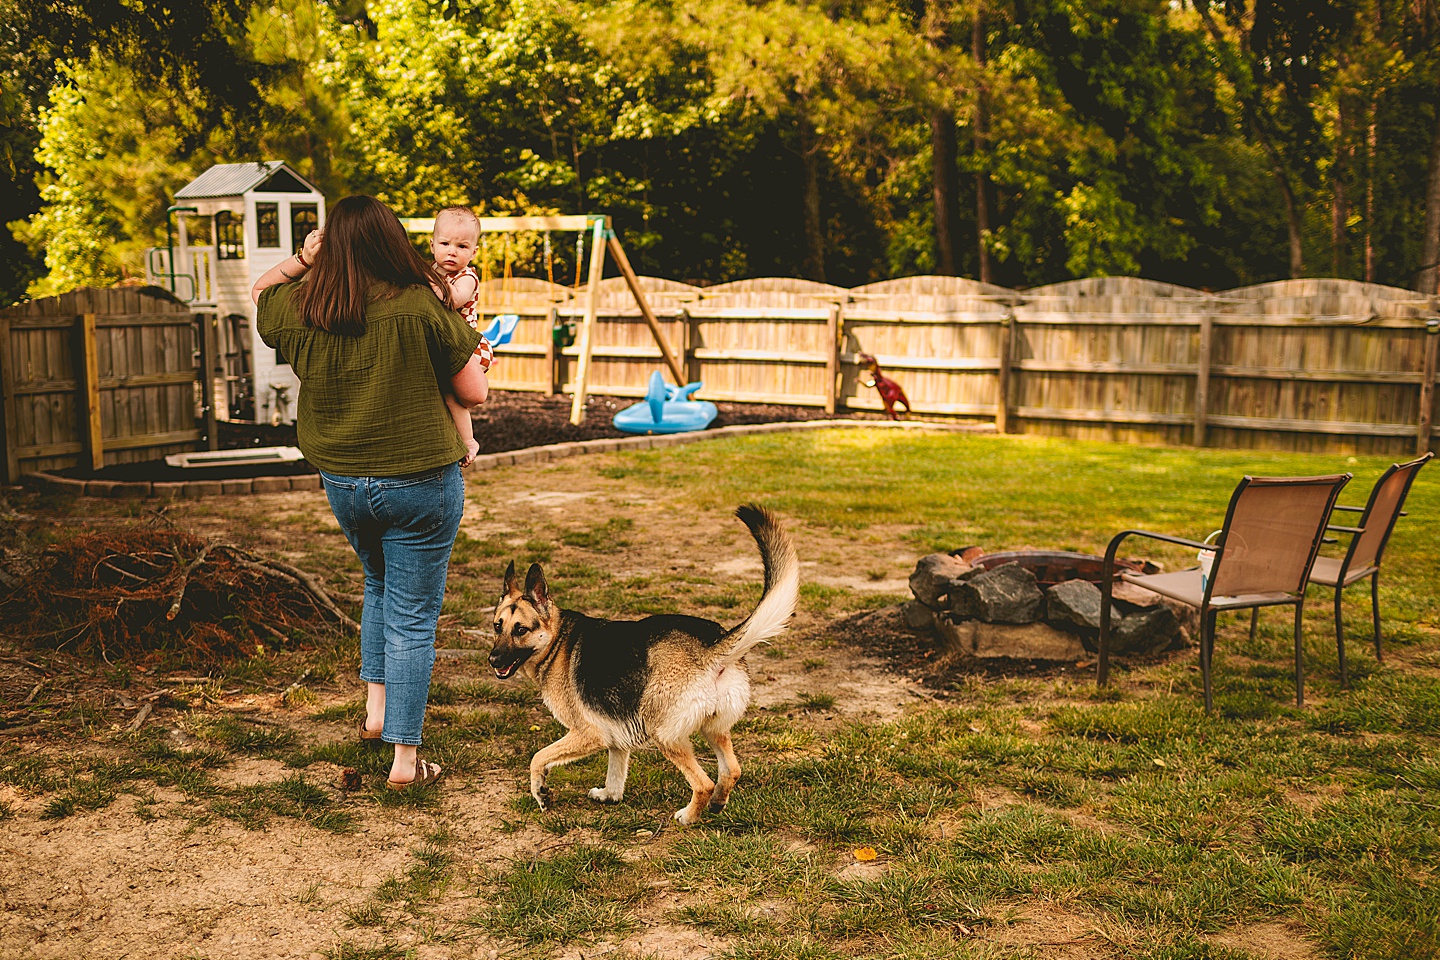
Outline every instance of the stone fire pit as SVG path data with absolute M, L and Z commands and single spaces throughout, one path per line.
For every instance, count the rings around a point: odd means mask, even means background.
M 909 628 L 934 635 L 949 656 L 1049 660 L 1080 660 L 1095 651 L 1099 633 L 1103 558 L 1070 552 L 1023 550 L 987 554 L 979 546 L 922 557 L 908 581 L 915 598 L 902 607 Z M 1117 580 L 1112 590 L 1112 653 L 1150 654 L 1184 644 L 1185 608 L 1172 607 L 1160 595 Z M 1130 570 L 1158 572 L 1149 562 L 1119 561 L 1117 565 Z

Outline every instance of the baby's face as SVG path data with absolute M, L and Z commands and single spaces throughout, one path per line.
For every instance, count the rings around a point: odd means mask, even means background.
M 432 252 L 436 262 L 447 273 L 454 274 L 467 266 L 475 255 L 478 242 L 478 229 L 476 224 L 457 217 L 446 217 L 437 219 L 432 237 Z

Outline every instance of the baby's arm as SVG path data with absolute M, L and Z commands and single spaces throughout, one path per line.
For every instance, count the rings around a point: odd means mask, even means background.
M 460 462 L 460 466 L 464 467 L 472 463 L 478 454 L 479 450 L 478 442 L 474 439 L 473 426 L 469 409 L 462 405 L 452 393 L 444 393 L 445 402 L 466 449 L 466 455 Z
M 478 279 L 470 273 L 463 273 L 449 282 L 451 305 L 457 310 L 472 299 L 478 289 Z

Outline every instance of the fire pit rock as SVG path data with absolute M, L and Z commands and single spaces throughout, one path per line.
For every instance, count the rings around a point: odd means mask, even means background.
M 976 547 L 950 554 L 933 554 L 921 559 L 909 581 L 915 598 L 901 609 L 909 628 L 936 636 L 949 656 L 1052 660 L 1079 660 L 1095 650 L 1100 625 L 1102 557 L 1055 551 L 1019 551 L 983 554 Z M 1116 653 L 1155 653 L 1183 642 L 1184 619 L 1158 595 L 1118 581 L 1112 589 L 1112 650 Z M 1131 561 L 1120 561 L 1124 568 L 1155 572 L 1154 565 Z

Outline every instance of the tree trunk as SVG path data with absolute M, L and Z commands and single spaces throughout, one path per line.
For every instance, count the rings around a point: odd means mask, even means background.
M 1331 170 L 1332 192 L 1332 276 L 1343 277 L 1347 261 L 1347 223 L 1349 215 L 1346 180 L 1350 147 L 1347 136 L 1346 115 L 1343 99 L 1337 104 L 1336 123 L 1337 132 L 1334 162 Z
M 959 181 L 957 167 L 958 147 L 955 120 L 952 114 L 944 108 L 936 107 L 931 110 L 932 174 L 934 209 L 934 225 L 938 256 L 937 271 L 939 275 L 956 276 L 960 274 L 958 247 L 960 211 L 959 206 Z
M 1440 294 L 1440 266 L 1436 265 L 1440 257 L 1440 104 L 1437 104 L 1435 122 L 1430 151 L 1427 182 L 1425 214 L 1421 254 L 1421 269 L 1416 288 L 1419 292 L 1430 295 Z
M 799 122 L 800 151 L 803 170 L 802 197 L 802 220 L 805 239 L 805 255 L 803 268 L 807 278 L 821 282 L 826 282 L 824 259 L 824 238 L 821 211 L 819 179 L 819 164 L 820 144 L 813 128 L 807 119 L 802 117 Z
M 1365 216 L 1366 225 L 1364 259 L 1364 275 L 1366 283 L 1373 283 L 1375 276 L 1375 265 L 1373 235 L 1374 213 L 1374 176 L 1377 140 L 1377 129 L 1375 117 L 1376 105 L 1372 100 L 1369 113 L 1370 119 L 1367 132 L 1366 147 L 1366 183 Z
M 972 27 L 972 55 L 981 73 L 981 80 L 977 90 L 974 129 L 974 148 L 978 164 L 976 178 L 976 208 L 979 278 L 982 283 L 992 283 L 992 265 L 988 245 L 992 226 L 991 222 L 993 185 L 985 169 L 990 109 L 990 95 L 984 79 L 985 45 L 983 6 L 977 5 Z
M 1304 276 L 1301 215 L 1295 196 L 1283 174 L 1277 172 L 1277 176 L 1280 181 L 1285 202 L 1289 237 L 1289 266 L 1291 279 L 1298 279 Z

